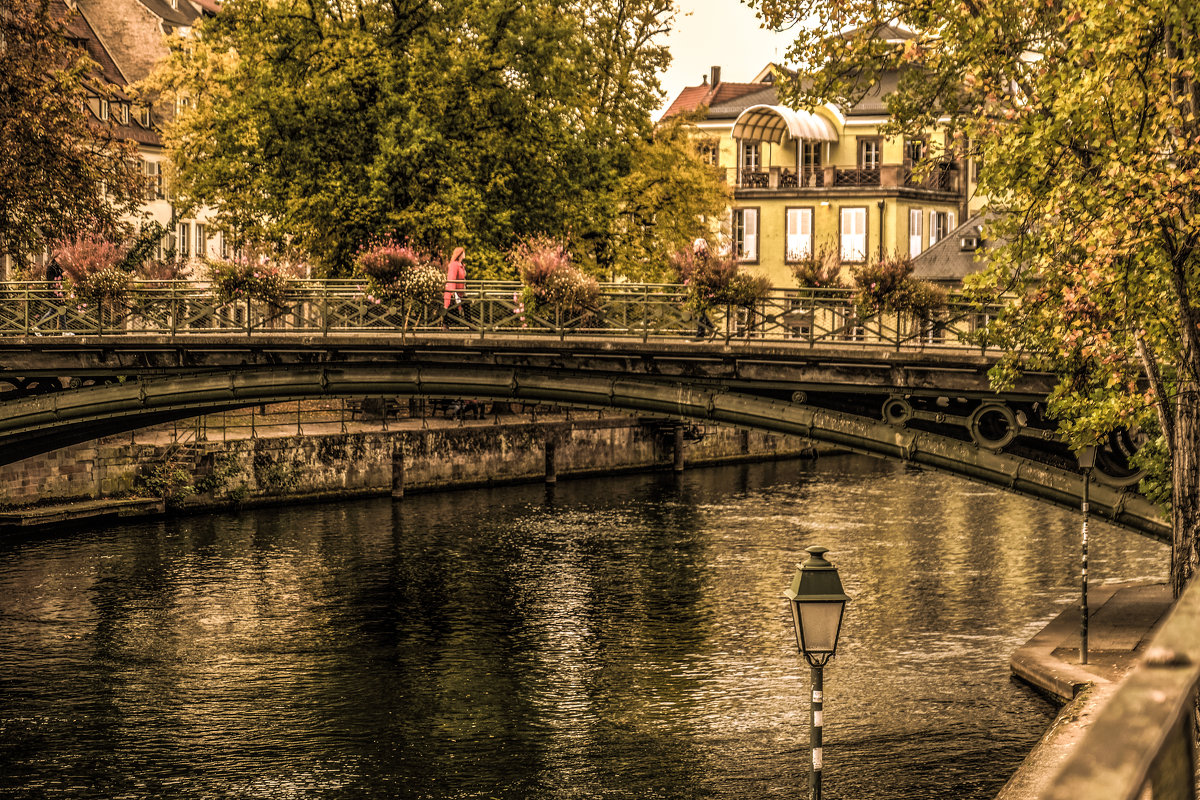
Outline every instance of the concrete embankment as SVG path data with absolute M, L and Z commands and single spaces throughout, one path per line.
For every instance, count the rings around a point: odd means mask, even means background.
M 157 442 L 111 439 L 63 449 L 0 468 L 0 500 L 9 505 L 0 528 L 75 521 L 122 507 L 123 515 L 154 512 L 155 506 L 96 502 L 133 496 L 165 498 L 167 510 L 190 510 L 453 489 L 584 476 L 812 455 L 812 443 L 797 437 L 716 426 L 679 426 L 671 420 L 617 417 L 581 419 L 558 416 L 533 422 L 517 417 L 462 422 L 439 418 L 402 420 L 381 428 L 342 431 L 338 425 L 305 425 L 303 436 L 261 430 L 253 437 L 178 443 L 164 433 Z
M 1035 800 L 1041 796 L 1106 702 L 1112 697 L 1120 680 L 1134 667 L 1152 637 L 1155 628 L 1171 607 L 1171 592 L 1166 585 L 1096 586 L 1089 589 L 1089 620 L 1088 665 L 1080 664 L 1080 608 L 1069 607 L 1013 655 L 1011 663 L 1012 674 L 1063 706 L 1050 728 L 999 794 L 996 800 Z

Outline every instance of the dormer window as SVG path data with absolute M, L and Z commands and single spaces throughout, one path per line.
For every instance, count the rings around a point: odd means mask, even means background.
M 151 128 L 151 110 L 149 105 L 144 105 L 139 107 L 139 121 L 142 126 L 146 128 Z
M 126 103 L 121 103 L 121 120 L 122 124 L 129 124 L 131 115 L 130 112 L 130 104 Z

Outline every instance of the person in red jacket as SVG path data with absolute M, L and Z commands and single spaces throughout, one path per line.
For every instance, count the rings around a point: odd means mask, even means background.
M 453 252 L 451 260 L 447 267 L 446 279 L 444 295 L 444 308 L 448 310 L 452 308 L 459 310 L 463 303 L 463 296 L 466 276 L 463 261 L 465 257 L 465 251 L 463 247 L 456 247 Z

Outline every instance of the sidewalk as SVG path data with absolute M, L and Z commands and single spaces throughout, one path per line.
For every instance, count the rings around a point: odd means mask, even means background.
M 1090 587 L 1088 665 L 1079 664 L 1080 636 L 1080 613 L 1077 605 L 1067 609 L 1015 653 L 1010 661 L 1013 675 L 1065 705 L 1049 729 L 998 795 L 996 800 L 1030 800 L 1039 797 L 1124 676 L 1135 666 L 1154 629 L 1173 604 L 1169 587 L 1163 584 Z

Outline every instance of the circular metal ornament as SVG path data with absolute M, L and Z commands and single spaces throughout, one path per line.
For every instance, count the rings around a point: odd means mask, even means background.
M 979 446 L 999 450 L 1011 443 L 1018 434 L 1020 427 L 1015 414 L 1008 406 L 995 403 L 987 403 L 980 406 L 972 413 L 968 423 L 969 431 L 973 441 Z
M 892 397 L 885 401 L 882 408 L 882 414 L 884 421 L 890 424 L 903 426 L 913 417 L 913 409 L 910 403 L 902 398 L 898 397 Z

